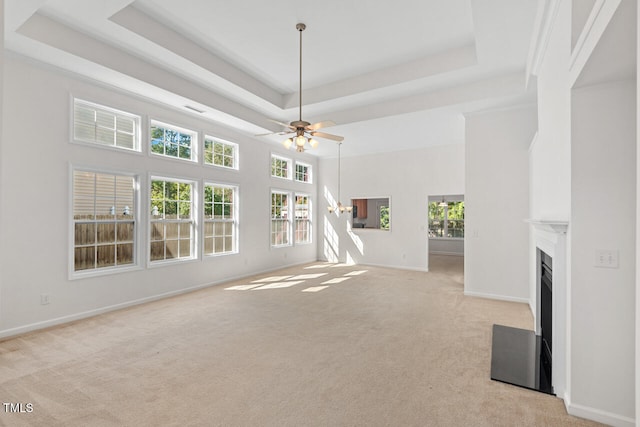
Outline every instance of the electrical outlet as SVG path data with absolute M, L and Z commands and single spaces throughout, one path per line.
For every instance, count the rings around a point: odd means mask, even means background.
M 594 264 L 596 267 L 607 268 L 618 268 L 619 264 L 618 250 L 609 250 L 599 249 L 595 251 L 595 259 Z
M 41 305 L 46 305 L 50 303 L 50 298 L 49 294 L 41 294 Z

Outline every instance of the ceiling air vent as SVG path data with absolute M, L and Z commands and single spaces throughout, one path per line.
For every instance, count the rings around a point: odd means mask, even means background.
M 206 111 L 193 107 L 194 106 L 185 105 L 184 108 L 191 110 L 200 114 L 202 114 Z

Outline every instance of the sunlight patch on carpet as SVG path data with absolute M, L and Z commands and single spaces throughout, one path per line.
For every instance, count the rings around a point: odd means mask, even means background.
M 344 276 L 357 276 L 367 272 L 367 270 L 357 270 L 359 271 L 354 271 L 344 274 Z
M 321 283 L 324 285 L 325 284 L 335 284 L 343 282 L 350 279 L 350 277 L 342 277 L 340 278 L 334 278 Z
M 300 281 L 293 281 L 279 282 L 267 284 L 266 285 L 254 288 L 251 290 L 260 290 L 271 289 L 286 288 L 294 286 L 301 283 L 304 283 L 304 279 Z
M 264 284 L 254 284 L 252 285 L 239 285 L 233 286 L 226 288 L 223 289 L 225 290 L 249 290 L 262 285 Z
M 310 287 L 303 290 L 301 291 L 304 292 L 318 292 L 329 287 L 330 286 L 318 286 L 314 287 Z

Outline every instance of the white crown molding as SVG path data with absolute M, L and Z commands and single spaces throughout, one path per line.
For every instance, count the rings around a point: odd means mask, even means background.
M 596 0 L 589 16 L 572 52 L 570 60 L 569 74 L 570 86 L 574 85 L 588 60 L 593 52 L 601 37 L 605 31 L 618 7 L 620 6 L 621 0 Z
M 529 51 L 527 61 L 526 83 L 528 87 L 530 75 L 537 76 L 546 52 L 550 38 L 551 33 L 559 10 L 560 0 L 544 0 L 540 2 L 535 22 L 534 23 L 534 28 Z

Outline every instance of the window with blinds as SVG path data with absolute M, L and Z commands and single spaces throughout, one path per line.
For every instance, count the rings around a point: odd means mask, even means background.
M 79 170 L 73 170 L 73 195 L 74 263 L 73 268 L 75 272 L 131 266 L 135 264 L 136 228 L 136 180 L 134 176 Z
M 135 115 L 110 108 L 78 99 L 74 99 L 73 130 L 73 140 L 129 150 L 140 151 L 140 117 Z

